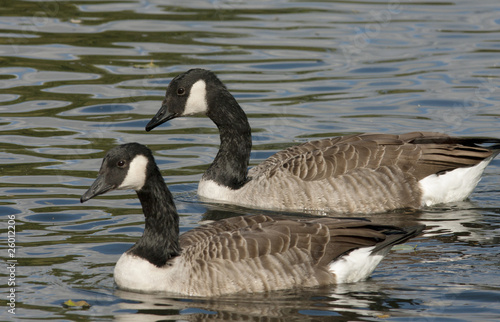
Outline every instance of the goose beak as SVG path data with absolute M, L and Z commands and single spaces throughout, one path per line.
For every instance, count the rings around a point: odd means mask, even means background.
M 103 175 L 99 175 L 97 178 L 88 190 L 81 196 L 80 201 L 82 203 L 91 199 L 97 196 L 105 193 L 115 188 L 114 186 L 106 183 Z
M 166 105 L 164 104 L 163 104 L 160 109 L 155 116 L 151 119 L 147 125 L 146 124 L 145 130 L 149 132 L 150 131 L 156 127 L 170 120 L 179 116 L 177 113 L 169 113 Z

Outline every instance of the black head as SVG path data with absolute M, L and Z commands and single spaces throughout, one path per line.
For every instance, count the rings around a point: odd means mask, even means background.
M 112 190 L 119 189 L 132 189 L 139 191 L 144 185 L 150 172 L 151 166 L 155 166 L 154 158 L 150 149 L 145 146 L 138 143 L 129 143 L 115 147 L 108 151 L 104 158 L 97 178 L 91 186 L 81 197 L 82 203 L 94 197 Z
M 175 77 L 169 84 L 167 88 L 165 97 L 163 101 L 160 109 L 157 113 L 146 126 L 146 131 L 149 131 L 158 126 L 174 118 L 181 116 L 186 116 L 198 114 L 207 114 L 212 96 L 217 95 L 219 89 L 226 90 L 225 86 L 217 77 L 214 73 L 208 70 L 200 69 L 192 69 Z

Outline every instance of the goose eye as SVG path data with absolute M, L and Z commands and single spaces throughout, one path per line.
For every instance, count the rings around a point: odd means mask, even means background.
M 117 166 L 121 168 L 123 168 L 125 165 L 125 161 L 121 160 L 117 162 Z
M 177 94 L 181 96 L 185 94 L 185 89 L 182 87 L 181 87 L 177 89 Z

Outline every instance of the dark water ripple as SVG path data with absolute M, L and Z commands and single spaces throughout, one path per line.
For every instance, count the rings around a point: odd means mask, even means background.
M 146 134 L 143 127 L 159 108 L 165 88 L 172 77 L 194 66 L 215 70 L 247 111 L 253 130 L 252 164 L 256 164 L 279 149 L 314 138 L 362 132 L 439 131 L 457 135 L 499 137 L 500 7 L 496 1 L 385 2 L 381 1 L 296 2 L 276 0 L 264 2 L 224 1 L 74 1 L 17 1 L 3 4 L 0 16 L 0 224 L 7 229 L 9 218 L 16 218 L 16 317 L 26 320 L 242 320 L 294 321 L 371 320 L 491 321 L 500 319 L 500 281 L 498 277 L 500 254 L 500 160 L 493 161 L 469 201 L 423 211 L 368 216 L 374 221 L 402 225 L 425 223 L 429 228 L 425 235 L 392 252 L 367 282 L 316 289 L 205 299 L 121 292 L 113 286 L 112 270 L 117 259 L 142 234 L 143 220 L 139 204 L 133 192 L 116 192 L 82 205 L 78 199 L 95 177 L 105 151 L 118 144 L 137 140 L 152 147 L 166 180 L 174 194 L 181 217 L 181 232 L 197 226 L 203 220 L 256 212 L 235 207 L 221 208 L 200 203 L 196 196 L 197 181 L 218 150 L 218 133 L 210 121 L 204 118 L 179 119 Z M 2 299 L 1 320 L 12 318 L 8 305 L 8 271 L 4 268 L 0 273 L 5 291 Z M 85 300 L 93 306 L 87 310 L 66 309 L 61 304 L 68 299 Z M 2 242 L 2 260 L 9 260 L 8 242 Z M 1 240 L 8 241 L 3 229 Z

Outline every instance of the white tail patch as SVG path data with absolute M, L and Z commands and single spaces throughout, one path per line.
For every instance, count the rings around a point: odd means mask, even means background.
M 129 189 L 140 190 L 144 186 L 146 179 L 146 171 L 148 160 L 144 155 L 138 155 L 131 161 L 126 177 L 117 189 Z
M 422 191 L 422 206 L 431 206 L 437 204 L 461 201 L 467 198 L 472 192 L 480 180 L 483 172 L 486 167 L 493 158 L 490 157 L 471 167 L 462 168 L 458 168 L 440 175 L 433 174 L 426 177 L 419 181 L 419 184 Z
M 384 257 L 386 252 L 374 254 L 371 253 L 375 246 L 367 247 L 357 249 L 352 251 L 348 254 L 339 258 L 330 264 L 329 270 L 336 276 L 336 283 L 353 283 L 367 279 L 376 267 Z
M 206 84 L 204 80 L 199 80 L 192 85 L 188 99 L 187 99 L 183 114 L 183 116 L 191 115 L 201 113 L 206 113 L 208 108 L 208 104 L 206 98 Z

